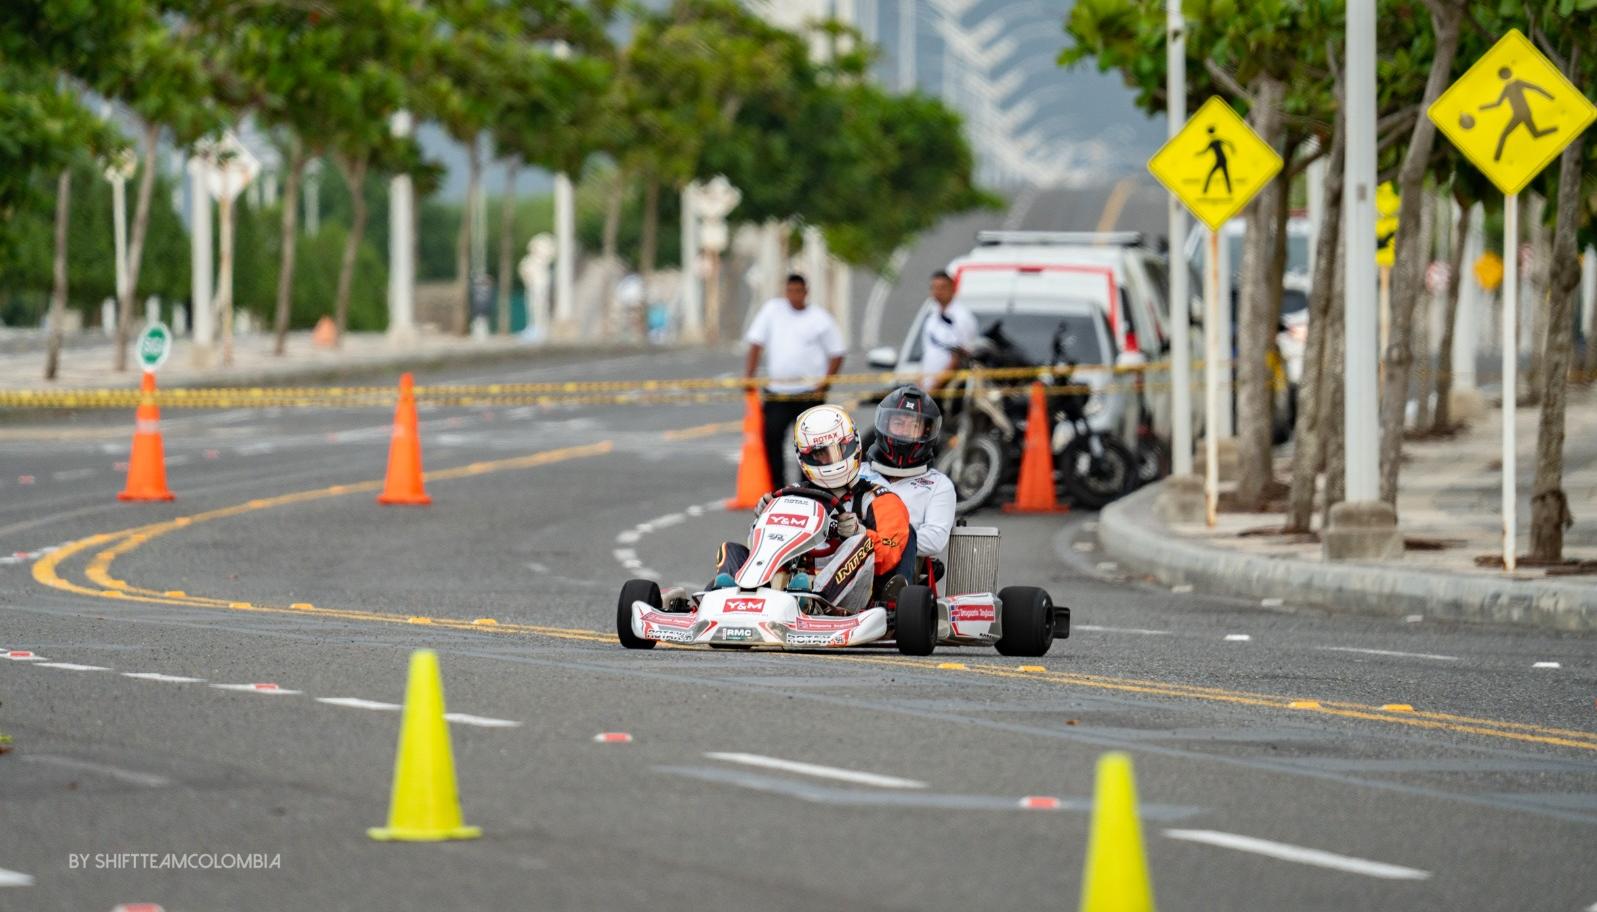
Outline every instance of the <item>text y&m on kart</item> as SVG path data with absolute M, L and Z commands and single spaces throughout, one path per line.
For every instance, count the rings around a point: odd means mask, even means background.
M 735 613 L 739 612 L 758 613 L 763 611 L 764 598 L 732 598 L 725 601 L 723 609 L 723 613 Z

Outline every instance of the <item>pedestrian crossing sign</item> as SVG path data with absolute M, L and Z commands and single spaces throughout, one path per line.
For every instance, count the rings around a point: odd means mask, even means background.
M 1519 30 L 1511 30 L 1431 105 L 1427 115 L 1464 155 L 1505 194 L 1517 194 L 1597 117 L 1597 110 Z
M 1280 156 L 1221 98 L 1216 95 L 1203 104 L 1176 135 L 1148 160 L 1150 173 L 1183 203 L 1197 219 L 1215 231 L 1236 214 L 1283 168 Z

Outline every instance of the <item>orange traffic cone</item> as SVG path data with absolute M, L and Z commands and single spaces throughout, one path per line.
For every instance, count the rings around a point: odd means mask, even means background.
M 387 472 L 384 489 L 377 499 L 380 504 L 427 505 L 432 501 L 425 491 L 422 473 L 422 460 L 412 374 L 406 373 L 401 376 L 399 398 L 396 409 L 391 439 Z
M 338 339 L 338 332 L 335 324 L 331 317 L 322 316 L 314 328 L 312 338 L 313 344 L 318 347 L 327 348 L 337 347 Z
M 169 501 L 175 499 L 167 486 L 164 463 L 164 447 L 159 428 L 159 410 L 154 397 L 156 385 L 154 372 L 145 371 L 141 383 L 141 400 L 136 412 L 136 422 L 125 487 L 117 496 L 120 501 Z
M 1039 381 L 1033 383 L 1027 422 L 1026 436 L 1014 502 L 1003 507 L 1008 512 L 1064 512 L 1068 509 L 1059 505 L 1056 498 L 1053 474 L 1053 457 L 1046 397 L 1043 384 Z
M 762 496 L 772 491 L 774 487 L 764 446 L 763 416 L 758 394 L 750 389 L 746 394 L 746 407 L 743 425 L 743 440 L 735 495 L 724 503 L 726 508 L 732 510 L 753 509 Z

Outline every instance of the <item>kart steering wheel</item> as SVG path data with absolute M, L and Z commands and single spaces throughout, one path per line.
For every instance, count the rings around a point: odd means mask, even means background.
M 775 492 L 775 496 L 798 496 L 807 498 L 821 503 L 829 515 L 839 508 L 842 499 L 839 495 L 810 486 L 801 484 L 794 484 L 782 488 Z

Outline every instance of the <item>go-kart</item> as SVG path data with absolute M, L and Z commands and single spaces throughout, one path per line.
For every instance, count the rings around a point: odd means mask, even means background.
M 1069 636 L 1069 608 L 1054 605 L 1044 589 L 1017 585 L 992 593 L 997 567 L 997 530 L 959 527 L 951 537 L 948 572 L 940 577 L 932 562 L 923 562 L 916 582 L 889 599 L 876 590 L 873 547 L 863 532 L 838 541 L 835 530 L 839 498 L 824 490 L 798 485 L 781 489 L 756 519 L 750 533 L 748 556 L 733 575 L 734 586 L 695 592 L 668 611 L 657 582 L 634 578 L 623 585 L 617 607 L 617 635 L 623 647 L 648 650 L 660 642 L 728 647 L 768 646 L 789 649 L 853 647 L 892 639 L 901 654 L 927 656 L 938 646 L 991 645 L 1006 656 L 1040 656 L 1047 652 L 1055 639 Z

